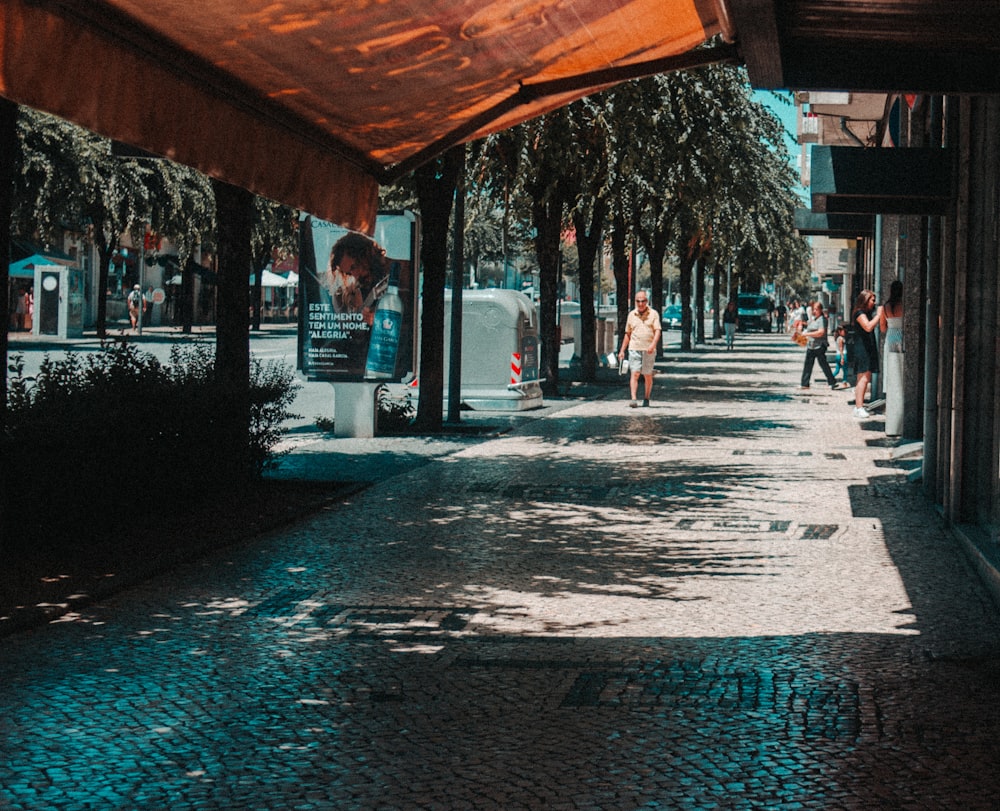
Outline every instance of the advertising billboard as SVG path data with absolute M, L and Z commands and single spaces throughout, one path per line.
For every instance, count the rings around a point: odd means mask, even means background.
M 299 366 L 308 379 L 329 381 L 401 380 L 414 370 L 416 352 L 417 269 L 419 254 L 419 220 L 411 211 L 381 213 L 377 216 L 374 239 L 307 215 L 300 224 Z

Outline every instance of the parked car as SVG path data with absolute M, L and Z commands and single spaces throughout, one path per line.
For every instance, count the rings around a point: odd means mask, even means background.
M 739 295 L 737 305 L 740 332 L 745 332 L 753 330 L 770 333 L 772 329 L 771 316 L 771 302 L 767 296 L 759 295 Z
M 667 306 L 664 310 L 661 316 L 661 328 L 664 332 L 669 329 L 677 328 L 681 328 L 682 311 L 682 307 L 676 304 Z

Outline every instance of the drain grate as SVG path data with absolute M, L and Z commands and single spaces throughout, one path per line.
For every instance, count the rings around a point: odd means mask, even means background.
M 476 609 L 450 606 L 348 605 L 324 603 L 320 593 L 295 589 L 285 589 L 247 611 L 249 616 L 286 620 L 285 626 L 302 625 L 334 630 L 342 636 L 360 636 L 379 637 L 405 635 L 411 636 L 455 633 L 465 629 Z
M 745 533 L 785 534 L 793 522 L 784 520 L 769 520 L 760 521 L 747 518 L 705 519 L 679 519 L 676 524 L 677 529 L 687 531 L 735 531 Z
M 810 457 L 813 455 L 811 451 L 786 451 L 778 449 L 761 449 L 759 450 L 734 450 L 731 455 L 738 456 L 781 456 L 804 457 Z
M 285 588 L 278 592 L 266 600 L 248 610 L 246 615 L 269 618 L 285 617 L 294 614 L 297 605 L 312 596 L 314 592 L 300 589 Z
M 656 710 L 676 708 L 685 712 L 704 714 L 716 713 L 721 722 L 727 712 L 749 712 L 784 723 L 786 735 L 826 738 L 832 740 L 856 740 L 861 730 L 861 710 L 858 684 L 848 681 L 822 678 L 821 674 L 812 673 L 805 679 L 799 671 L 762 668 L 711 669 L 704 661 L 647 662 L 634 669 L 608 670 L 588 670 L 579 674 L 563 699 L 563 708 L 604 708 L 623 707 Z
M 476 609 L 455 607 L 399 606 L 380 605 L 372 606 L 320 606 L 303 619 L 307 623 L 336 631 L 342 636 L 365 638 L 432 636 L 460 632 L 466 628 Z
M 832 538 L 839 528 L 839 525 L 805 525 L 801 527 L 800 540 L 823 540 Z

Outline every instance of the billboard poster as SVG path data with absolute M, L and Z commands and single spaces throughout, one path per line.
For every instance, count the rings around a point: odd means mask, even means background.
M 413 371 L 415 356 L 416 271 L 419 254 L 419 220 L 411 211 L 378 214 L 374 239 L 307 215 L 300 224 L 299 365 L 307 379 L 341 381 L 381 380 L 399 381 Z

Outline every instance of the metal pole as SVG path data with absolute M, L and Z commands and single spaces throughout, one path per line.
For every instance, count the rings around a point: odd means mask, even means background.
M 144 277 L 145 255 L 145 229 L 144 227 L 143 242 L 139 247 L 137 264 L 138 274 L 139 294 L 137 326 L 137 335 L 142 336 L 142 325 L 144 313 Z
M 925 292 L 926 296 L 924 320 L 925 338 L 923 412 L 923 435 L 924 449 L 922 465 L 922 484 L 925 495 L 935 501 L 937 497 L 938 475 L 938 387 L 940 340 L 939 324 L 941 288 L 941 219 L 932 216 L 927 219 L 926 268 Z M 930 120 L 930 145 L 940 147 L 944 140 L 942 136 L 943 100 L 940 96 L 931 97 Z
M 465 271 L 464 242 L 465 198 L 465 152 L 463 148 L 455 195 L 454 244 L 454 260 L 452 280 L 451 324 L 449 366 L 448 409 L 447 422 L 458 424 L 461 420 L 461 381 L 463 292 Z

